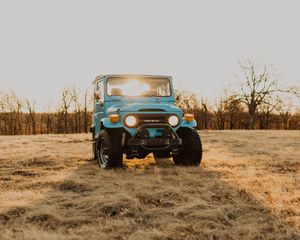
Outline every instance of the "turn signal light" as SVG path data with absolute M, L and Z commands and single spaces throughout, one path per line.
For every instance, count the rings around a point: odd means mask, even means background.
M 113 114 L 109 115 L 109 120 L 113 123 L 117 123 L 118 122 L 120 118 L 118 114 Z
M 194 114 L 184 114 L 184 118 L 186 122 L 190 122 L 194 120 Z

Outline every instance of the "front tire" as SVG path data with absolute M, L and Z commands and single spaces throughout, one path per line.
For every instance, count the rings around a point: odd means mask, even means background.
M 96 158 L 100 167 L 104 169 L 119 168 L 123 166 L 123 164 L 122 143 L 121 145 L 122 134 L 116 129 L 112 129 L 108 130 L 104 129 L 100 133 L 96 143 Z
M 173 155 L 173 160 L 175 164 L 175 165 L 194 166 L 199 166 L 201 162 L 202 158 L 202 145 L 200 137 L 196 130 L 191 128 L 180 128 L 177 133 L 178 135 L 182 140 L 182 146 L 179 150 L 179 154 L 174 156 Z

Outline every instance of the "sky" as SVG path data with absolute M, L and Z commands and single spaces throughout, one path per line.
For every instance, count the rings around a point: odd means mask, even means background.
M 40 109 L 51 103 L 57 104 L 62 88 L 75 85 L 80 88 L 92 87 L 91 83 L 97 75 L 118 73 L 143 74 L 162 74 L 174 76 L 174 83 L 177 88 L 193 91 L 212 102 L 222 95 L 224 89 L 234 82 L 234 74 L 240 72 L 238 61 L 250 58 L 258 64 L 273 64 L 282 84 L 300 86 L 300 1 L 285 0 L 184 0 L 25 0 L 0 0 L 0 89 L 12 89 L 21 97 L 28 97 L 36 100 Z

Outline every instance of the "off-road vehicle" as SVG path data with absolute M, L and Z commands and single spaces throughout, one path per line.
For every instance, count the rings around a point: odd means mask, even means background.
M 196 130 L 196 122 L 193 114 L 187 113 L 183 114 L 182 110 L 174 105 L 175 101 L 172 77 L 166 76 L 138 75 L 107 75 L 103 76 L 97 76 L 94 82 L 94 101 L 93 124 L 91 128 L 93 140 L 93 157 L 98 161 L 100 168 L 113 168 L 122 167 L 123 155 L 128 159 L 138 158 L 141 159 L 145 158 L 149 153 L 153 153 L 155 158 L 167 158 L 172 157 L 175 165 L 184 165 L 197 166 L 200 164 L 202 156 L 202 147 L 200 137 Z

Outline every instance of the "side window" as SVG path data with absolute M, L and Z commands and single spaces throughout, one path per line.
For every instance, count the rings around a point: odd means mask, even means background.
M 98 100 L 102 101 L 103 103 L 104 99 L 104 92 L 103 81 L 99 81 L 98 83 L 97 81 L 96 88 L 95 94 L 98 96 Z

